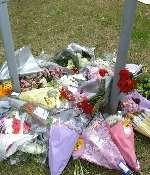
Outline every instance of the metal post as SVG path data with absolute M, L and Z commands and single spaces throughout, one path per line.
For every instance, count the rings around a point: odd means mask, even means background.
M 16 60 L 15 59 L 14 48 L 12 36 L 11 29 L 10 25 L 8 12 L 7 5 L 7 1 L 5 0 L 0 0 L 0 32 L 1 32 L 4 44 L 5 51 L 6 55 L 7 63 L 9 71 L 9 73 L 13 83 L 13 90 L 16 92 L 20 92 L 20 87 L 19 78 L 17 70 Z
M 120 92 L 117 86 L 117 83 L 119 79 L 119 73 L 122 68 L 124 68 L 127 62 L 128 51 L 130 42 L 131 34 L 134 21 L 135 14 L 136 10 L 137 0 L 125 0 L 124 8 L 123 21 L 123 27 L 120 39 L 120 41 L 118 50 L 116 63 L 115 68 L 114 76 L 113 80 L 111 93 L 109 107 L 110 113 L 114 113 L 116 112 L 119 100 L 119 96 Z

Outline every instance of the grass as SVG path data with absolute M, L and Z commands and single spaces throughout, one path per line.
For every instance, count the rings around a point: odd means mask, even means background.
M 50 54 L 52 54 L 66 47 L 71 42 L 76 42 L 83 45 L 91 47 L 96 47 L 97 55 L 100 56 L 104 53 L 108 52 L 112 52 L 117 49 L 121 25 L 122 2 L 118 0 L 74 0 L 31 0 L 14 0 L 10 2 L 9 7 L 15 48 L 19 48 L 25 45 L 31 44 L 34 55 L 38 54 L 43 50 Z M 131 45 L 129 52 L 129 62 L 141 63 L 147 66 L 148 71 L 150 71 L 150 6 L 145 5 L 138 3 L 136 19 L 132 36 Z M 28 157 L 28 161 L 23 162 L 13 166 L 10 166 L 7 161 L 1 162 L 0 165 L 0 175 L 48 175 L 48 169 L 47 165 L 41 166 L 34 161 L 29 155 Z M 136 133 L 136 145 L 137 155 L 142 167 L 142 171 L 144 175 L 150 175 L 150 143 L 149 139 Z M 85 175 L 116 175 L 120 173 L 114 171 L 110 171 L 87 162 L 82 161 L 82 163 L 89 173 Z M 74 166 L 74 162 L 71 161 L 62 175 L 73 175 Z M 4 53 L 1 40 L 0 43 L 0 57 L 1 63 L 4 59 Z

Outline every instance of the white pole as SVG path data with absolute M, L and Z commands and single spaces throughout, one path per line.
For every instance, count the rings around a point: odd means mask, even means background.
M 7 62 L 10 76 L 12 80 L 13 84 L 13 90 L 16 92 L 20 92 L 20 87 L 19 78 L 17 70 L 16 60 L 15 59 L 14 48 L 12 36 L 11 29 L 10 25 L 8 12 L 7 5 L 7 1 L 5 0 L 0 0 L 0 31 L 3 39 Z
M 114 113 L 116 112 L 119 100 L 119 97 L 118 99 L 120 92 L 118 86 L 117 88 L 117 83 L 119 79 L 119 73 L 122 68 L 124 68 L 127 62 L 128 51 L 130 42 L 131 34 L 134 21 L 135 14 L 136 10 L 137 0 L 125 0 L 124 8 L 123 21 L 123 26 L 121 35 L 120 40 L 117 56 L 117 58 L 115 68 L 114 76 L 112 86 L 111 94 L 110 98 L 109 111 L 107 112 Z

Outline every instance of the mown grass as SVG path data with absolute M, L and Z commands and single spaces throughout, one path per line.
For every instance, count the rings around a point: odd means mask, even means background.
M 91 47 L 96 47 L 97 55 L 100 56 L 104 53 L 108 52 L 112 52 L 117 49 L 118 45 L 121 26 L 122 1 L 114 0 L 74 0 L 25 0 L 14 0 L 9 2 L 9 7 L 15 48 L 19 48 L 25 45 L 31 44 L 34 55 L 38 54 L 43 50 L 50 54 L 52 54 L 66 47 L 68 43 L 74 42 Z M 144 64 L 149 72 L 150 62 L 150 6 L 145 5 L 138 3 L 136 19 L 132 36 L 131 45 L 129 52 L 129 62 L 140 63 Z M 1 162 L 0 165 L 0 175 L 49 175 L 48 165 L 41 166 L 34 161 L 31 156 L 28 156 L 28 161 L 23 162 L 16 165 L 10 166 L 7 161 Z M 150 175 L 150 143 L 149 139 L 136 133 L 136 147 L 137 155 L 141 163 L 143 175 Z M 116 175 L 120 173 L 114 171 L 110 171 L 87 162 L 82 161 L 82 165 L 90 172 L 85 175 Z M 62 175 L 73 175 L 74 167 L 74 162 L 71 161 Z M 0 57 L 1 63 L 4 59 L 4 53 L 1 40 L 0 42 Z

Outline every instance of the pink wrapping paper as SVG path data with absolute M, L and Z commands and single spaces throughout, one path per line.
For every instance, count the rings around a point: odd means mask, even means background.
M 135 152 L 134 138 L 134 134 L 132 126 L 130 125 L 127 127 L 123 126 L 123 124 L 124 123 L 120 122 L 116 124 L 112 127 L 110 129 L 109 127 L 112 138 L 120 151 L 126 162 L 134 171 L 138 172 L 140 169 L 139 162 L 138 164 L 137 158 Z
M 77 156 L 79 156 L 83 159 L 85 159 L 89 161 L 98 165 L 103 166 L 110 169 L 120 169 L 119 167 L 119 163 L 122 162 L 126 167 L 124 159 L 120 153 L 118 149 L 112 140 L 108 130 L 106 122 L 101 118 L 97 118 L 97 119 L 93 121 L 91 125 L 83 132 L 83 136 L 85 144 L 84 147 L 84 151 L 82 145 L 80 150 L 74 152 L 73 155 L 76 159 Z

